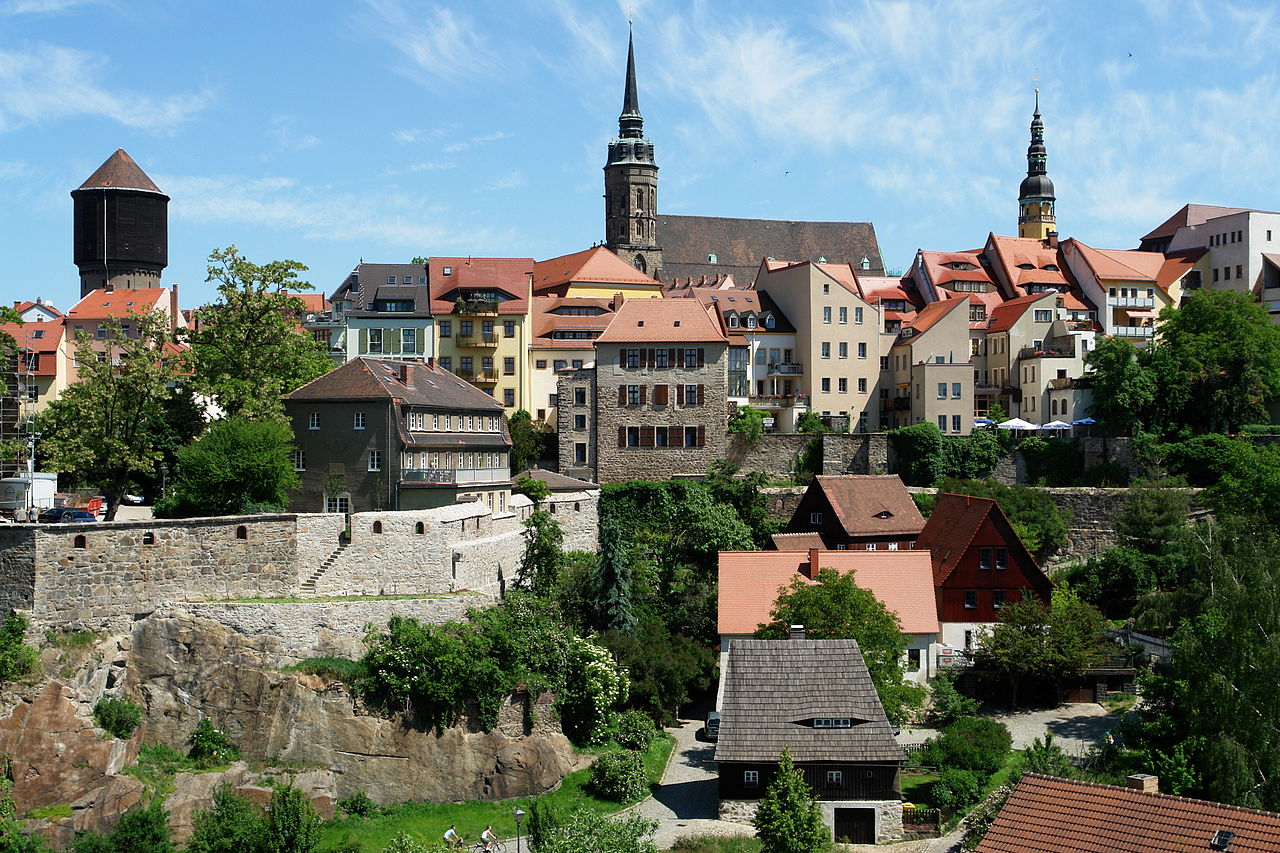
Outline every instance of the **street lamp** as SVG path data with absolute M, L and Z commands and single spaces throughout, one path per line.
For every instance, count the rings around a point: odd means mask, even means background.
M 520 844 L 521 840 L 520 833 L 520 827 L 521 821 L 525 814 L 518 806 L 513 813 L 516 825 L 517 837 L 517 844 L 516 853 L 520 853 Z

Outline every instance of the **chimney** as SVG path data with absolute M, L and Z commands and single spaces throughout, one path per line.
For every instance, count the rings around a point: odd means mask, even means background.
M 398 378 L 401 383 L 407 385 L 409 377 L 409 365 L 403 362 L 398 365 Z
M 1058 232 L 1054 231 L 1047 232 L 1046 240 L 1047 248 L 1056 250 L 1059 246 L 1059 237 Z
M 790 640 L 804 640 L 806 637 L 805 626 L 797 624 L 789 627 L 788 638 Z
M 170 323 L 171 331 L 175 331 L 178 326 L 178 321 L 181 315 L 178 303 L 178 284 L 173 284 L 170 289 Z
M 808 551 L 809 558 L 807 576 L 811 579 L 816 577 L 819 567 L 819 549 L 811 547 Z
M 104 285 L 105 292 L 110 293 L 114 291 L 114 285 L 109 279 Z
M 1147 793 L 1159 793 L 1159 777 L 1151 774 L 1133 774 L 1126 777 L 1126 786 L 1127 788 Z

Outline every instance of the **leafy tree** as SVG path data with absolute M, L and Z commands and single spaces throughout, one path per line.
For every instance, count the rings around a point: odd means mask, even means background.
M 267 853 L 267 829 L 265 813 L 261 807 L 247 797 L 239 795 L 226 783 L 216 786 L 212 793 L 212 808 L 205 810 L 197 811 L 192 819 L 193 831 L 186 848 L 187 853 Z
M 38 660 L 38 654 L 35 648 L 24 643 L 25 636 L 29 621 L 25 615 L 13 611 L 0 625 L 0 683 L 16 680 L 34 671 Z
M 199 767 L 210 767 L 231 762 L 239 758 L 239 751 L 224 732 L 218 729 L 209 717 L 200 720 L 189 739 L 190 747 L 188 757 L 196 761 Z
M 163 403 L 175 372 L 165 348 L 173 339 L 166 320 L 159 312 L 135 318 L 136 336 L 125 336 L 118 321 L 107 321 L 104 343 L 108 357 L 100 361 L 91 340 L 81 333 L 76 341 L 76 361 L 80 378 L 47 407 L 38 420 L 46 465 L 63 473 L 70 473 L 101 489 L 108 503 L 107 519 L 112 521 L 133 477 L 153 476 L 161 456 L 160 439 L 153 427 L 162 417 Z
M 1096 342 L 1096 347 L 1086 356 L 1086 365 L 1091 372 L 1093 384 L 1093 400 L 1089 413 L 1109 430 L 1118 434 L 1126 434 L 1149 423 L 1157 390 L 1156 382 L 1150 371 L 1138 358 L 1138 352 L 1131 342 L 1124 338 L 1106 337 Z
M 715 659 L 710 646 L 696 642 L 681 632 L 672 632 L 656 616 L 641 621 L 634 631 L 626 634 L 611 631 L 601 635 L 600 640 L 618 660 L 620 666 L 626 670 L 631 683 L 628 701 L 630 707 L 640 709 L 654 719 L 665 723 L 675 721 L 679 707 L 691 701 L 693 695 L 711 686 L 715 667 Z
M 285 422 L 276 420 L 252 421 L 239 415 L 212 424 L 203 437 L 178 452 L 177 474 L 169 494 L 156 507 L 156 515 L 174 517 L 232 515 L 250 512 L 282 510 L 298 480 L 291 457 L 293 432 Z
M 167 823 L 167 813 L 159 804 L 158 800 L 149 806 L 135 808 L 122 815 L 110 832 L 102 834 L 88 832 L 76 834 L 73 844 L 74 853 L 174 853 L 175 848 L 170 838 Z
M 506 417 L 508 430 L 512 443 L 510 454 L 511 469 L 513 474 L 526 470 L 542 458 L 544 446 L 544 433 L 536 427 L 529 412 L 523 409 L 518 409 Z
M 965 478 L 981 478 L 990 476 L 998 462 L 1003 450 L 992 430 L 981 430 L 966 436 L 949 436 L 944 439 L 941 450 L 941 469 L 943 476 Z
M 266 809 L 267 853 L 311 853 L 318 844 L 321 820 L 311 802 L 300 789 L 291 784 L 276 785 Z
M 801 414 L 797 420 L 796 427 L 796 431 L 800 433 L 815 434 L 821 434 L 827 431 L 826 427 L 819 415 L 812 411 L 808 410 Z
M 717 460 L 708 469 L 705 483 L 715 502 L 731 505 L 741 521 L 747 525 L 757 546 L 762 546 L 775 533 L 783 527 L 783 521 L 769 518 L 768 501 L 762 490 L 768 483 L 767 475 L 759 471 L 741 474 L 738 467 L 724 460 Z
M 978 700 L 962 695 L 955 687 L 955 675 L 944 672 L 929 682 L 932 695 L 929 712 L 931 722 L 942 729 L 959 718 L 976 714 L 981 704 Z
M 1118 537 L 1130 547 L 1144 554 L 1163 555 L 1178 540 L 1187 523 L 1190 498 L 1186 491 L 1167 487 L 1157 482 L 1148 481 L 1134 484 L 1115 519 L 1115 527 Z
M 1012 736 L 1006 727 L 998 721 L 988 717 L 969 716 L 957 719 L 944 728 L 940 735 L 928 741 L 921 757 L 922 761 L 944 769 L 956 769 L 969 771 L 977 775 L 983 782 L 1002 767 L 1012 745 Z
M 524 495 L 530 499 L 536 506 L 546 499 L 550 493 L 550 489 L 545 482 L 523 475 L 518 478 L 513 489 L 515 493 Z
M 578 809 L 567 815 L 559 816 L 556 822 L 540 833 L 535 847 L 532 820 L 530 826 L 531 847 L 539 853 L 658 853 L 656 845 L 648 838 L 658 827 L 657 822 L 633 814 L 622 817 L 610 817 L 585 809 Z
M 619 715 L 618 722 L 614 735 L 616 742 L 625 749 L 642 752 L 648 748 L 657 735 L 657 730 L 652 719 L 641 711 L 635 710 L 629 710 Z
M 1017 764 L 1012 775 L 1015 779 L 1022 774 L 1029 773 L 1053 776 L 1061 778 L 1076 778 L 1078 774 L 1071 760 L 1058 744 L 1054 742 L 1053 734 L 1047 732 L 1044 737 L 1034 739 L 1031 745 L 1025 748 L 1017 759 Z
M 943 436 L 934 423 L 923 422 L 889 431 L 888 439 L 896 460 L 893 470 L 901 476 L 905 484 L 911 486 L 932 486 L 942 477 L 942 458 Z
M 1021 485 L 1006 486 L 991 480 L 963 480 L 947 479 L 938 485 L 939 492 L 990 498 L 998 503 L 1028 550 L 1038 559 L 1042 559 L 1067 544 L 1068 516 L 1056 506 L 1051 498 L 1041 490 Z
M 810 639 L 856 639 L 889 721 L 899 724 L 905 720 L 910 709 L 923 703 L 923 689 L 904 683 L 902 661 L 907 644 L 898 617 L 868 590 L 857 587 L 854 572 L 843 573 L 831 568 L 820 568 L 814 582 L 798 576 L 787 586 L 782 588 L 770 614 L 771 621 L 757 630 L 756 637 L 785 639 L 790 625 L 803 624 Z
M 529 589 L 538 595 L 549 595 L 556 587 L 559 581 L 564 558 L 562 549 L 563 533 L 558 523 L 544 510 L 539 509 L 534 511 L 525 522 L 527 544 L 518 575 L 518 584 Z
M 625 673 L 621 672 L 613 658 L 605 648 L 583 638 L 573 638 L 569 645 L 569 654 L 564 675 L 564 682 L 557 706 L 566 735 L 579 744 L 599 744 L 606 741 L 615 721 L 618 708 L 627 700 L 629 683 Z
M 611 517 L 601 520 L 599 526 L 599 558 L 595 586 L 598 596 L 596 605 L 597 623 L 602 630 L 615 630 L 626 634 L 635 628 L 636 618 L 632 608 L 632 579 L 628 553 L 624 543 L 622 529 L 616 519 Z
M 811 790 L 804 780 L 803 773 L 793 764 L 789 748 L 783 747 L 777 771 L 764 796 L 759 802 L 754 822 L 763 853 L 813 853 L 827 849 L 832 841 L 823 821 L 821 811 Z
M 592 793 L 601 799 L 622 803 L 636 802 L 648 794 L 648 782 L 641 753 L 627 749 L 613 750 L 597 756 L 592 765 L 589 782 Z
M 112 697 L 103 697 L 93 707 L 93 716 L 98 726 L 117 738 L 129 739 L 140 723 L 142 716 L 140 707 L 130 702 Z
M 730 434 L 742 435 L 749 442 L 754 442 L 762 436 L 764 431 L 763 423 L 765 415 L 763 411 L 757 410 L 749 406 L 740 406 L 733 417 L 729 422 L 727 430 Z
M 1085 564 L 1069 571 L 1067 577 L 1082 597 L 1113 618 L 1125 618 L 1139 598 L 1156 587 L 1157 577 L 1150 555 L 1127 546 L 1118 546 L 1088 559 Z
M 963 808 L 978 801 L 982 795 L 982 783 L 973 771 L 956 768 L 946 768 L 941 771 L 939 780 L 932 785 L 930 791 L 930 801 L 942 808 Z
M 216 282 L 219 300 L 198 310 L 198 327 L 190 334 L 192 378 L 197 390 L 214 398 L 225 413 L 254 420 L 283 419 L 282 396 L 333 368 L 323 345 L 297 326 L 305 306 L 291 291 L 310 291 L 313 286 L 297 278 L 307 267 L 293 260 L 274 261 L 260 266 L 243 257 L 235 246 L 214 250 L 209 256 L 207 281 Z
M 555 801 L 548 798 L 536 798 L 529 809 L 527 829 L 529 848 L 536 853 L 544 853 L 544 846 L 566 821 L 568 817 Z

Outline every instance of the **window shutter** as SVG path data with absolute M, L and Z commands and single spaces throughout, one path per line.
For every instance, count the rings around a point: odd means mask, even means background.
M 701 426 L 697 426 L 697 447 L 705 447 L 705 427 Z
M 684 390 L 684 384 L 676 385 L 677 404 L 681 405 L 685 405 Z
M 641 385 L 639 389 L 639 393 L 640 395 L 639 400 L 642 405 L 647 403 L 647 385 Z
M 656 405 L 665 406 L 669 404 L 669 385 L 654 385 L 654 401 Z
M 704 385 L 700 384 L 697 387 L 696 401 L 698 405 L 704 405 Z
M 678 426 L 674 426 L 669 429 L 669 444 L 673 447 L 683 447 L 684 436 L 683 427 Z
M 626 351 L 624 347 L 619 350 L 619 367 L 626 367 Z
M 644 350 L 644 366 L 650 368 L 654 366 L 655 362 L 655 350 L 651 348 Z
M 618 405 L 626 405 L 627 401 L 627 390 L 625 385 L 620 385 L 618 389 Z
M 677 364 L 677 355 L 679 351 L 675 348 L 670 348 L 668 358 L 668 367 L 675 367 Z
M 624 447 L 626 444 L 626 426 L 618 426 L 618 447 Z
M 697 350 L 697 361 L 698 367 L 703 367 L 705 364 L 705 351 L 702 347 Z
M 655 446 L 655 428 L 651 425 L 641 426 L 640 437 L 640 445 L 643 447 L 651 447 Z

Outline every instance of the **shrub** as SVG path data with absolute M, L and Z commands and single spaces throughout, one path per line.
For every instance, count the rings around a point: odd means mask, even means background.
M 981 796 L 982 786 L 977 776 L 971 770 L 957 769 L 946 769 L 941 772 L 939 781 L 931 787 L 931 800 L 938 807 L 962 808 L 978 801 Z
M 193 830 L 185 853 L 257 853 L 264 850 L 266 845 L 266 823 L 264 811 L 259 805 L 245 796 L 237 794 L 228 784 L 222 783 L 212 791 L 212 807 L 208 810 L 197 811 L 192 818 Z
M 740 406 L 727 428 L 728 433 L 743 435 L 747 441 L 753 443 L 763 435 L 763 420 L 765 415 L 763 411 L 754 409 L 749 406 Z
M 943 437 L 936 425 L 926 422 L 892 430 L 887 434 L 895 459 L 894 471 L 899 474 L 906 485 L 915 486 L 933 486 L 942 474 Z
M 972 771 L 984 780 L 1001 767 L 1012 745 L 1012 738 L 1007 728 L 998 721 L 983 717 L 963 717 L 948 725 L 938 737 L 929 741 L 923 754 L 922 762 L 944 769 L 959 769 Z
M 943 729 L 960 718 L 975 715 L 980 705 L 979 701 L 962 695 L 955 687 L 953 674 L 945 673 L 930 681 L 932 697 L 929 716 L 932 723 Z
M 427 848 L 405 832 L 400 832 L 383 849 L 383 853 L 426 853 Z
M 546 798 L 537 798 L 529 809 L 529 817 L 527 829 L 529 846 L 532 851 L 539 851 L 546 845 L 557 829 L 565 822 L 566 816 L 553 800 Z
M 270 853 L 312 853 L 319 839 L 321 820 L 311 802 L 300 789 L 290 784 L 275 787 L 266 809 L 267 846 Z
M 35 669 L 37 658 L 36 650 L 23 642 L 28 625 L 28 619 L 20 613 L 11 613 L 0 626 L 0 682 L 11 681 L 26 675 Z
M 367 675 L 367 668 L 362 662 L 340 657 L 318 657 L 306 659 L 283 670 L 321 676 L 353 685 Z
M 599 798 L 622 803 L 638 800 L 644 797 L 649 789 L 642 757 L 639 753 L 629 750 L 618 750 L 605 753 L 597 757 L 591 769 L 589 787 L 592 793 Z
M 119 739 L 128 740 L 141 722 L 141 709 L 136 705 L 128 701 L 105 696 L 95 704 L 93 711 L 94 718 L 97 725 Z
M 615 733 L 615 739 L 619 745 L 626 749 L 640 751 L 646 750 L 658 733 L 652 719 L 642 711 L 631 710 L 622 713 L 619 717 Z
M 189 739 L 190 747 L 188 756 L 203 768 L 229 763 L 238 759 L 239 751 L 230 741 L 225 733 L 215 727 L 212 721 L 206 717 L 200 721 Z
M 371 798 L 363 791 L 357 791 L 347 797 L 339 799 L 337 803 L 338 809 L 345 815 L 358 817 L 366 817 L 377 812 L 377 806 Z

